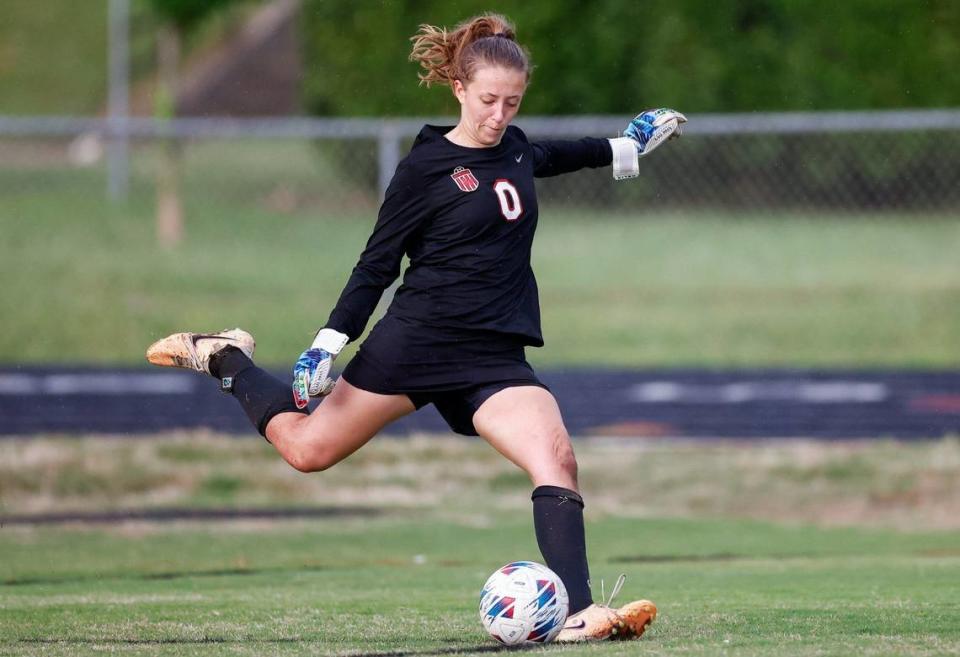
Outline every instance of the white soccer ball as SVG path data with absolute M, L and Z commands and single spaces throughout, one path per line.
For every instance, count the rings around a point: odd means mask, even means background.
M 553 571 L 538 563 L 527 561 L 518 561 L 507 564 L 496 571 L 489 577 L 480 594 L 479 614 L 484 628 L 494 639 L 508 646 L 549 642 L 556 638 L 565 623 L 569 610 L 568 594 L 561 580 Z

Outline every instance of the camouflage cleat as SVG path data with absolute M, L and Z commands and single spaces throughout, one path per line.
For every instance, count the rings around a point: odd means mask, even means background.
M 625 631 L 615 638 L 626 639 L 639 638 L 646 630 L 649 625 L 656 619 L 657 613 L 656 605 L 652 602 L 648 600 L 639 600 L 627 604 L 621 607 L 617 610 L 617 614 L 623 621 L 625 625 Z
M 555 640 L 560 643 L 570 643 L 590 641 L 599 641 L 617 638 L 627 630 L 626 624 L 616 611 L 604 605 L 594 604 L 568 617 L 564 626 Z
M 235 328 L 211 334 L 193 333 L 176 333 L 155 342 L 147 349 L 146 356 L 147 360 L 154 365 L 190 369 L 210 374 L 209 366 L 210 356 L 229 346 L 236 347 L 252 359 L 256 342 L 248 332 Z

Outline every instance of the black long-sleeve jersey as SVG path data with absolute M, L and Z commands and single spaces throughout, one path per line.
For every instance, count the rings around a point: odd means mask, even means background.
M 388 188 L 372 234 L 326 325 L 347 335 L 353 340 L 359 337 L 385 289 L 398 277 L 404 253 L 411 260 L 387 314 L 428 327 L 510 335 L 527 345 L 542 346 L 538 291 L 531 265 L 531 247 L 539 215 L 533 178 L 552 176 L 584 168 L 610 165 L 613 156 L 608 140 L 596 138 L 530 143 L 520 128 L 509 126 L 497 147 L 471 148 L 454 144 L 443 136 L 453 127 L 424 126 L 409 153 L 399 166 Z

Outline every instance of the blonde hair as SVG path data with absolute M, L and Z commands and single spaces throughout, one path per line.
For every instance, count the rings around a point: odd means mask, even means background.
M 528 53 L 516 40 L 515 29 L 508 19 L 500 14 L 486 13 L 463 21 L 450 32 L 443 28 L 425 24 L 420 25 L 418 33 L 411 38 L 413 45 L 409 60 L 418 62 L 424 70 L 418 74 L 421 84 L 429 87 L 432 83 L 452 85 L 453 80 L 470 81 L 478 67 L 485 64 L 510 68 L 524 72 L 529 80 L 532 71 Z

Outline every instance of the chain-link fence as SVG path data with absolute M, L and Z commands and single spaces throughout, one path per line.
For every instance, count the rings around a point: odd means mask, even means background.
M 608 168 L 538 181 L 541 205 L 613 212 L 673 211 L 744 212 L 900 212 L 946 214 L 960 211 L 960 111 L 833 113 L 691 116 L 685 135 L 642 161 L 640 179 L 614 183 Z M 183 119 L 167 122 L 137 119 L 117 123 L 105 120 L 0 118 L 0 181 L 55 171 L 105 183 L 104 190 L 150 184 L 160 145 L 174 143 L 183 166 L 185 188 L 207 197 L 242 198 L 280 211 L 314 204 L 337 209 L 374 207 L 395 167 L 424 122 L 451 123 L 452 119 L 416 119 L 385 121 L 354 119 L 249 120 Z M 532 140 L 616 135 L 626 122 L 623 117 L 520 118 L 516 122 Z
M 615 183 L 607 170 L 587 171 L 574 176 L 541 180 L 539 187 L 541 201 L 546 204 L 577 205 L 636 211 L 641 209 L 775 212 L 780 211 L 905 211 L 925 213 L 944 213 L 960 211 L 960 112 L 895 112 L 887 113 L 826 113 L 692 117 L 684 136 L 643 161 L 639 180 Z M 587 119 L 531 124 L 535 138 L 566 138 L 579 134 L 615 135 L 623 122 Z

